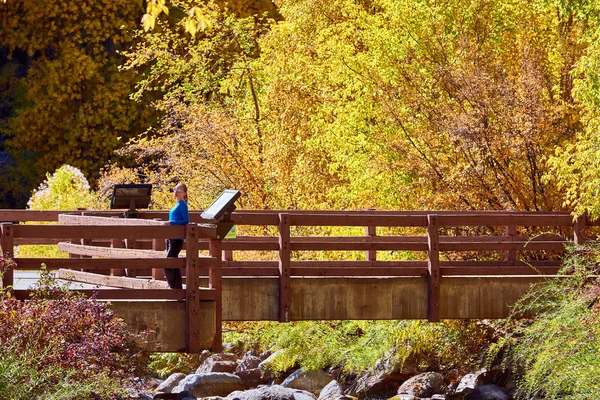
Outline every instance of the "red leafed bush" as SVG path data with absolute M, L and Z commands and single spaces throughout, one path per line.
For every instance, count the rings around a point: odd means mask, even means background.
M 143 360 L 138 344 L 142 337 L 131 333 L 123 321 L 115 315 L 105 304 L 93 299 L 89 299 L 58 285 L 47 271 L 42 271 L 40 281 L 29 300 L 21 301 L 11 296 L 9 288 L 0 290 L 0 353 L 7 352 L 14 354 L 35 354 L 34 366 L 40 371 L 58 370 L 72 382 L 87 382 L 99 379 L 123 382 L 137 373 L 142 373 Z M 0 256 L 0 274 L 14 265 L 8 257 Z M 61 376 L 48 378 L 50 384 Z

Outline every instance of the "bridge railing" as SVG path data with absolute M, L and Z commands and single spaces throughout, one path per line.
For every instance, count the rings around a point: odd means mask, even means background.
M 496 211 L 478 212 L 432 211 L 236 211 L 231 217 L 238 226 L 271 228 L 277 235 L 238 236 L 234 239 L 193 241 L 198 250 L 188 248 L 189 253 L 210 249 L 220 267 L 201 271 L 217 287 L 221 288 L 221 276 L 271 276 L 279 278 L 279 320 L 289 321 L 292 278 L 303 276 L 323 277 L 344 276 L 364 277 L 383 276 L 418 276 L 427 278 L 428 296 L 428 318 L 432 321 L 439 320 L 440 281 L 443 276 L 465 276 L 548 275 L 555 274 L 561 266 L 557 256 L 568 243 L 583 243 L 586 239 L 586 227 L 594 225 L 582 217 L 575 219 L 568 213 L 537 213 Z M 49 233 L 44 236 L 27 234 L 27 227 L 19 225 L 16 229 L 26 228 L 13 238 L 20 243 L 39 243 L 43 241 L 56 241 L 62 238 L 93 238 L 97 242 L 136 233 L 136 241 L 144 234 L 147 241 L 155 240 L 177 234 L 164 228 L 141 232 L 137 226 L 131 232 L 124 230 L 116 236 L 98 231 L 62 231 L 58 238 Z M 364 236 L 295 236 L 293 228 L 304 227 L 363 227 Z M 353 261 L 333 260 L 307 260 L 294 257 L 295 252 L 324 252 L 329 251 L 364 251 L 364 260 Z M 13 212 L 0 210 L 0 220 L 19 221 L 35 219 L 49 221 L 56 220 L 61 212 Z M 378 252 L 401 251 L 417 252 L 423 256 L 416 260 L 378 260 Z M 105 269 L 110 265 L 103 260 L 79 260 L 78 267 L 89 269 Z M 421 232 L 413 235 L 377 235 L 380 228 L 397 228 Z M 255 251 L 272 252 L 271 260 L 242 259 L 244 253 Z M 150 219 L 157 218 L 166 219 L 166 211 L 140 212 L 140 218 Z M 119 264 L 113 264 L 114 268 L 130 268 L 134 261 L 129 259 Z M 477 234 L 477 227 L 491 227 L 492 234 Z M 199 212 L 191 212 L 193 222 L 203 222 Z M 470 259 L 448 256 L 469 251 Z M 164 268 L 169 261 L 157 260 L 156 268 Z M 116 216 L 116 212 L 94 212 L 95 215 Z M 502 258 L 490 259 L 490 253 L 502 254 Z M 531 236 L 522 232 L 548 232 Z M 27 266 L 41 261 L 23 261 Z M 188 287 L 193 284 L 188 276 Z M 167 296 L 178 296 L 173 292 Z
M 101 300 L 105 299 L 116 300 L 127 299 L 186 300 L 186 349 L 190 352 L 199 352 L 200 322 L 198 315 L 201 301 L 211 300 L 220 303 L 220 287 L 211 286 L 204 288 L 200 288 L 200 275 L 220 274 L 219 257 L 200 257 L 198 248 L 200 237 L 211 239 L 216 238 L 216 229 L 198 226 L 195 222 L 185 226 L 141 226 L 119 225 L 119 219 L 115 219 L 114 224 L 104 226 L 94 225 L 23 225 L 6 222 L 1 223 L 1 245 L 2 251 L 13 258 L 15 243 L 25 244 L 64 241 L 75 241 L 92 243 L 94 239 L 115 242 L 125 240 L 163 240 L 167 238 L 181 237 L 186 239 L 187 249 L 186 258 L 151 258 L 131 256 L 123 258 L 119 256 L 119 246 L 113 246 L 111 258 L 14 258 L 18 270 L 38 270 L 44 266 L 49 270 L 64 269 L 68 270 L 107 271 L 125 269 L 131 270 L 148 269 L 179 268 L 185 271 L 187 283 L 185 290 L 171 289 L 77 289 L 77 291 L 94 297 Z M 14 271 L 7 271 L 2 278 L 3 287 L 14 286 Z M 29 289 L 12 291 L 15 297 L 21 299 L 29 298 Z

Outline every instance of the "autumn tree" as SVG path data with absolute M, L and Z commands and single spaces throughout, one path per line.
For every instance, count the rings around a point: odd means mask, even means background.
M 563 13 L 570 12 L 571 15 L 584 23 L 586 28 L 579 40 L 586 49 L 586 53 L 578 60 L 571 82 L 574 89 L 574 100 L 583 108 L 582 115 L 583 129 L 577 132 L 575 140 L 557 148 L 550 158 L 551 169 L 545 177 L 547 181 L 557 184 L 566 191 L 565 206 L 573 209 L 576 214 L 580 215 L 586 213 L 593 219 L 600 217 L 600 203 L 598 199 L 600 184 L 600 46 L 600 5 L 592 2 L 563 3 L 559 11 Z
M 308 0 L 299 2 L 285 2 L 280 9 L 286 21 L 276 26 L 262 43 L 265 67 L 264 93 L 275 113 L 266 117 L 278 131 L 302 132 L 304 145 L 327 153 L 329 173 L 346 183 L 329 191 L 329 197 L 343 206 L 391 208 L 397 207 L 548 210 L 560 208 L 561 192 L 541 178 L 547 170 L 545 159 L 554 147 L 572 139 L 581 126 L 579 106 L 572 99 L 571 70 L 584 49 L 577 39 L 585 25 L 571 11 L 558 12 L 556 5 L 546 2 L 505 1 L 491 2 L 472 1 L 416 2 L 379 1 L 365 2 L 346 1 L 333 5 Z M 284 99 L 299 100 L 297 107 Z
M 139 19 L 144 11 L 137 2 L 114 0 L 73 2 L 57 0 L 42 3 L 32 0 L 13 0 L 0 3 L 0 46 L 5 46 L 1 77 L 10 97 L 3 105 L 1 133 L 5 151 L 9 153 L 14 162 L 3 167 L 2 187 L 15 191 L 19 185 L 26 193 L 41 181 L 47 171 L 52 171 L 65 163 L 75 166 L 94 180 L 100 168 L 111 156 L 113 151 L 131 137 L 144 131 L 150 120 L 150 110 L 129 100 L 136 77 L 132 72 L 118 71 L 123 57 L 118 53 L 134 41 L 133 32 L 140 28 Z M 19 184 L 13 183 L 20 178 Z

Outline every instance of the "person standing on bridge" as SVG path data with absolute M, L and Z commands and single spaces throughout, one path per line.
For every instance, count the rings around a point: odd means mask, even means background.
M 169 225 L 184 225 L 188 224 L 190 220 L 187 202 L 187 185 L 180 183 L 175 186 L 173 194 L 176 201 L 175 206 L 169 211 Z M 165 277 L 170 288 L 175 289 L 182 289 L 182 276 L 179 268 L 166 268 L 164 271 Z M 183 238 L 172 238 L 166 240 L 167 258 L 177 258 L 183 246 L 184 240 Z

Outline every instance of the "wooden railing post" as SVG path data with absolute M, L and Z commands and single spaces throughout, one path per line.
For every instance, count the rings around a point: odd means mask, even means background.
M 200 268 L 198 254 L 199 246 L 197 232 L 197 224 L 191 223 L 186 226 L 186 307 L 186 313 L 185 324 L 186 330 L 185 335 L 186 351 L 189 353 L 199 353 L 201 344 L 200 339 L 200 317 L 199 274 Z
M 366 228 L 366 232 L 367 236 L 372 237 L 372 238 L 376 236 L 377 236 L 376 230 L 376 226 L 367 226 Z M 367 253 L 366 260 L 369 261 L 376 261 L 376 254 L 377 254 L 376 250 L 368 250 Z
M 166 248 L 164 239 L 153 239 L 152 242 L 152 250 L 157 251 L 164 251 Z M 151 274 L 153 279 L 156 280 L 165 280 L 164 273 L 165 272 L 161 269 L 153 268 Z
M 124 243 L 122 239 L 111 239 L 111 247 L 114 248 L 123 248 L 125 247 Z M 113 276 L 125 276 L 125 270 L 123 269 L 116 269 L 114 268 L 110 270 L 110 274 Z
M 508 261 L 515 261 L 516 259 L 516 250 L 506 250 L 505 253 L 505 260 Z M 510 225 L 505 227 L 505 234 L 508 236 L 514 237 L 516 234 L 516 226 L 512 225 Z
M 0 245 L 2 248 L 2 253 L 6 255 L 11 258 L 14 257 L 14 250 L 13 223 L 1 223 L 1 234 Z M 14 284 L 13 279 L 14 274 L 13 270 L 6 270 L 2 278 L 2 286 L 5 288 Z
M 587 221 L 587 214 L 583 214 L 576 217 L 574 224 L 574 243 L 578 245 L 584 244 L 587 238 L 585 232 Z
M 291 257 L 290 252 L 290 216 L 286 213 L 280 213 L 279 216 L 279 322 L 290 322 L 291 293 L 291 280 L 290 261 Z
M 209 287 L 216 290 L 215 306 L 216 316 L 215 336 L 213 344 L 213 352 L 220 352 L 222 349 L 222 239 L 211 239 L 209 243 L 209 250 L 210 256 L 216 258 L 216 267 L 209 269 Z
M 125 240 L 125 247 L 128 249 L 135 249 L 136 247 L 136 241 L 134 237 L 130 237 Z M 134 278 L 137 277 L 137 273 L 135 269 L 126 269 L 126 276 Z
M 428 224 L 427 228 L 428 232 L 428 298 L 427 317 L 430 322 L 440 322 L 440 277 L 439 254 L 439 223 L 437 215 L 428 215 L 427 218 Z

